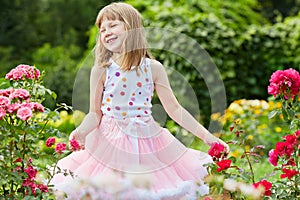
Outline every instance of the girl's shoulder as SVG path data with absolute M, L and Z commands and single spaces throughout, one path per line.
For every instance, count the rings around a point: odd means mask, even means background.
M 150 59 L 149 57 L 150 63 L 149 61 L 150 65 L 151 68 L 153 70 L 151 71 L 156 70 L 156 71 L 159 70 L 157 71 L 164 69 L 163 65 L 158 61 L 154 59 Z
M 154 82 L 157 78 L 157 77 L 163 73 L 165 73 L 165 70 L 163 65 L 158 61 L 154 59 L 150 59 L 150 65 L 152 73 L 152 75 Z
M 102 83 L 104 83 L 106 78 L 106 72 L 107 68 L 105 67 L 93 66 L 91 70 L 91 77 L 92 79 L 101 80 Z

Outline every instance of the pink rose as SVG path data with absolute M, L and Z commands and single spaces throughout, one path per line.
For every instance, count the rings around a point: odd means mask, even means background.
M 35 69 L 35 79 L 39 79 L 40 75 L 40 71 L 37 69 Z
M 71 149 L 75 151 L 78 150 L 82 149 L 81 148 L 80 145 L 77 140 L 73 139 L 71 139 L 70 142 Z
M 11 94 L 13 90 L 13 88 L 8 88 L 10 89 L 1 89 L 0 92 L 0 96 L 10 97 L 8 96 Z
M 6 74 L 5 78 L 8 80 L 16 80 L 16 81 L 24 79 L 24 78 L 29 79 L 38 79 L 40 76 L 40 71 L 33 66 L 25 65 L 26 64 L 21 64 L 19 65 L 13 69 L 8 73 Z
M 290 99 L 288 98 L 294 99 L 294 98 L 298 93 L 299 95 L 300 83 L 300 76 L 299 72 L 291 68 L 290 69 L 284 70 L 278 70 L 274 72 L 271 76 L 270 80 L 270 84 L 268 87 L 268 93 L 273 95 L 275 97 L 278 95 L 283 95 L 285 99 Z
M 58 143 L 56 146 L 55 150 L 58 154 L 62 154 L 63 151 L 66 150 L 66 144 L 64 143 Z
M 37 170 L 33 168 L 33 167 L 29 165 L 25 170 L 24 168 L 24 172 L 26 172 L 27 173 L 30 180 L 32 180 L 36 177 L 37 171 Z
M 10 94 L 10 99 L 16 99 L 16 98 L 25 100 L 29 98 L 30 96 L 30 94 L 27 90 L 23 89 L 17 89 L 13 91 L 14 92 Z
M 19 103 L 16 103 L 8 105 L 7 110 L 8 113 L 11 114 L 15 112 L 17 112 L 17 111 L 21 106 L 21 104 Z
M 7 107 L 8 105 L 9 103 L 10 105 L 10 99 L 9 98 L 4 96 L 0 96 L 0 107 Z
M 24 75 L 23 71 L 14 69 L 13 68 L 12 75 L 13 80 L 22 80 L 23 78 L 23 73 Z
M 18 109 L 17 113 L 17 117 L 22 120 L 24 120 L 24 121 L 29 119 L 31 118 L 33 114 L 31 109 L 27 107 L 22 107 Z
M 273 166 L 277 166 L 278 162 L 278 155 L 277 151 L 276 151 L 273 149 L 269 151 L 269 161 Z
M 49 137 L 46 141 L 46 146 L 49 147 L 50 147 L 55 144 L 56 140 L 54 137 Z
M 2 120 L 6 115 L 6 110 L 4 108 L 0 107 L 0 120 Z
M 42 104 L 35 102 L 31 102 L 32 108 L 33 109 L 36 111 L 43 112 L 44 112 L 44 106 Z

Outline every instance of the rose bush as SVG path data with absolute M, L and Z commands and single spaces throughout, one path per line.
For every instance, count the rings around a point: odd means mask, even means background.
M 42 160 L 46 160 L 47 164 L 55 166 L 56 161 L 65 155 L 60 153 L 68 153 L 66 144 L 63 141 L 56 145 L 54 155 L 42 150 L 41 145 L 49 135 L 53 136 L 46 141 L 46 146 L 51 147 L 56 143 L 56 140 L 62 140 L 66 138 L 64 133 L 53 127 L 48 125 L 50 122 L 54 122 L 59 119 L 59 114 L 58 110 L 70 108 L 64 104 L 60 105 L 53 111 L 42 105 L 47 95 L 51 96 L 55 102 L 56 94 L 43 86 L 43 80 L 44 72 L 41 73 L 36 67 L 22 64 L 16 67 L 6 74 L 5 79 L 1 79 L 0 86 L 0 164 L 0 196 L 6 199 L 47 199 L 54 197 L 51 192 L 51 188 L 49 185 L 49 181 L 54 174 L 46 166 Z
M 211 117 L 224 125 L 225 129 L 221 134 L 221 137 L 229 139 L 230 148 L 234 151 L 229 156 L 225 155 L 222 148 L 219 144 L 213 144 L 207 152 L 212 156 L 214 163 L 209 165 L 210 175 L 207 180 L 211 187 L 211 196 L 222 194 L 221 198 L 242 199 L 300 199 L 300 188 L 299 184 L 300 180 L 300 161 L 299 157 L 300 153 L 300 132 L 299 128 L 300 116 L 299 110 L 300 104 L 299 92 L 300 88 L 300 77 L 299 72 L 293 69 L 278 70 L 271 75 L 268 91 L 273 97 L 269 102 L 256 100 L 237 100 L 230 105 L 222 117 L 218 112 Z M 266 176 L 257 180 L 253 169 L 252 164 L 266 158 L 265 153 L 262 149 L 267 149 L 269 157 L 268 160 L 274 167 L 274 173 L 264 175 Z M 260 137 L 268 149 L 258 144 Z M 229 121 L 234 121 L 232 126 Z M 268 178 L 273 180 L 268 182 Z M 266 124 L 263 129 L 263 123 Z M 245 162 L 241 162 L 244 158 Z
M 299 176 L 300 168 L 300 158 L 299 160 L 300 152 L 300 103 L 300 76 L 299 72 L 293 69 L 288 69 L 286 70 L 278 70 L 272 74 L 268 88 L 268 92 L 274 96 L 283 105 L 281 109 L 277 109 L 270 113 L 269 117 L 272 118 L 277 115 L 283 115 L 283 120 L 288 123 L 289 131 L 286 131 L 287 134 L 283 136 L 281 140 L 276 143 L 275 148 L 269 151 L 269 162 L 275 167 L 274 171 L 281 174 L 278 180 L 274 182 L 273 198 L 280 199 L 300 199 L 300 174 Z

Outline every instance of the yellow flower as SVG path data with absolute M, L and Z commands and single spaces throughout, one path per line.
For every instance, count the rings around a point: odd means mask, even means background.
M 254 114 L 259 115 L 257 114 L 261 114 L 261 110 L 259 109 L 255 109 L 254 112 Z
M 234 151 L 230 153 L 232 157 L 238 158 L 240 156 L 240 152 L 237 150 Z
M 250 151 L 250 147 L 251 146 L 247 145 L 246 144 L 245 149 L 248 153 Z
M 277 132 L 281 132 L 282 130 L 282 128 L 280 127 L 276 127 L 275 130 Z
M 248 135 L 247 139 L 250 140 L 254 139 L 253 138 L 253 135 Z
M 236 119 L 235 121 L 235 125 L 236 123 L 237 125 L 241 123 L 241 119 Z

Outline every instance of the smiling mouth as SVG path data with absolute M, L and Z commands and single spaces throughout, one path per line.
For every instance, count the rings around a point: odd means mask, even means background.
M 117 36 L 116 38 L 112 38 L 107 40 L 106 43 L 111 43 L 117 39 Z

